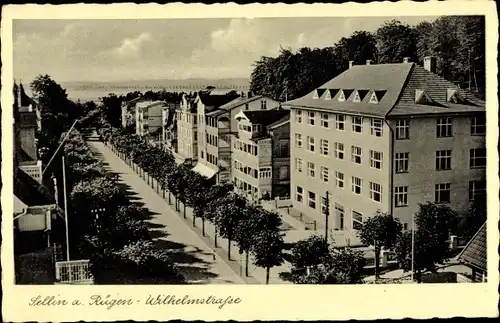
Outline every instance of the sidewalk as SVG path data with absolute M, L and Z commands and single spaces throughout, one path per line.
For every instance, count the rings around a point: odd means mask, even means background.
M 192 209 L 186 206 L 186 220 L 183 216 L 184 207 L 181 202 L 179 212 L 175 211 L 175 196 L 171 195 L 171 204 L 168 203 L 169 199 L 168 192 L 165 190 L 165 198 L 163 198 L 163 191 L 159 189 L 157 181 L 144 172 L 136 165 L 129 166 L 127 162 L 121 160 L 123 164 L 127 166 L 131 172 L 136 172 L 136 176 L 143 181 L 143 184 L 147 186 L 152 194 L 162 200 L 172 213 L 181 221 L 209 247 L 217 254 L 218 258 L 222 260 L 227 266 L 231 268 L 233 272 L 239 276 L 241 271 L 241 279 L 248 284 L 265 284 L 266 276 L 266 272 L 265 268 L 261 268 L 254 265 L 252 256 L 249 257 L 249 277 L 245 277 L 245 254 L 240 255 L 236 243 L 231 243 L 231 261 L 227 257 L 227 249 L 228 243 L 227 239 L 217 236 L 217 247 L 215 247 L 215 226 L 208 221 L 205 221 L 205 236 L 202 235 L 202 220 L 197 218 L 195 222 L 196 227 L 192 227 L 193 220 L 192 217 Z M 287 284 L 288 282 L 282 280 L 278 277 L 280 272 L 289 270 L 289 264 L 286 263 L 281 266 L 271 268 L 269 284 Z M 139 174 L 144 174 L 143 178 Z M 112 150 L 106 147 L 110 151 Z

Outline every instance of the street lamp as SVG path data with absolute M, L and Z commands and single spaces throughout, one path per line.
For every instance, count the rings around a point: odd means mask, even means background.
M 414 214 L 412 214 L 412 231 L 411 248 L 412 248 L 411 255 L 411 280 L 413 284 L 414 276 L 414 255 L 415 231 L 415 227 Z

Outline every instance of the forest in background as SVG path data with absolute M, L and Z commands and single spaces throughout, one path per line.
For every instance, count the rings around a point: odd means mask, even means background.
M 366 64 L 366 60 L 372 60 L 373 64 L 402 63 L 404 58 L 408 57 L 413 61 L 421 65 L 425 56 L 433 56 L 437 58 L 437 74 L 463 88 L 469 89 L 480 98 L 485 99 L 485 16 L 444 16 L 432 22 L 423 22 L 415 26 L 409 26 L 396 20 L 388 21 L 374 32 L 356 31 L 349 37 L 344 37 L 330 47 L 322 48 L 314 48 L 304 47 L 295 52 L 283 47 L 277 57 L 263 57 L 255 63 L 251 78 L 250 91 L 282 101 L 298 98 L 310 92 L 346 70 L 351 60 L 356 64 Z

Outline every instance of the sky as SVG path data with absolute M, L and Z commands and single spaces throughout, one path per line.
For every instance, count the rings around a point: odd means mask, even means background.
M 302 47 L 329 47 L 343 37 L 349 37 L 353 32 L 361 30 L 374 31 L 393 17 L 369 17 L 349 18 L 337 17 L 323 18 L 311 18 L 193 19 L 118 20 L 13 20 L 14 78 L 29 82 L 38 74 L 48 74 L 57 82 L 80 81 L 124 81 L 129 80 L 205 78 L 210 79 L 250 77 L 252 64 L 262 56 L 277 56 L 280 46 L 296 50 Z M 434 21 L 437 17 L 397 17 L 399 21 L 412 25 L 425 21 Z

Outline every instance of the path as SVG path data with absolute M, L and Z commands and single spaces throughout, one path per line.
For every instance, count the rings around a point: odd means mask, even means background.
M 132 195 L 131 199 L 138 203 L 144 203 L 143 207 L 152 212 L 151 219 L 147 221 L 152 235 L 158 246 L 169 250 L 169 254 L 185 276 L 190 284 L 242 284 L 246 283 L 218 256 L 214 257 L 214 250 L 193 231 L 170 207 L 167 202 L 159 196 L 124 162 L 120 159 L 106 146 L 102 142 L 91 141 L 87 142 L 96 153 L 97 157 L 101 157 L 106 167 L 119 175 L 120 183 L 126 187 Z

